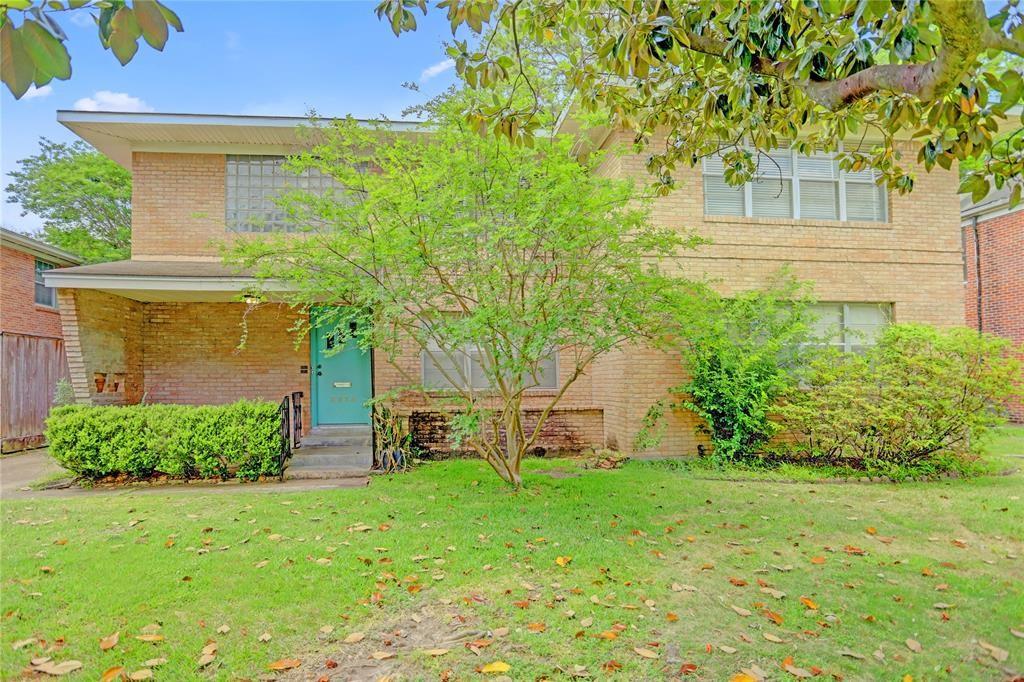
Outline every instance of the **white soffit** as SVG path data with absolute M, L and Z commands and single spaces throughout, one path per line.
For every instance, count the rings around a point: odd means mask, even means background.
M 287 153 L 308 145 L 310 141 L 302 129 L 310 127 L 310 119 L 305 117 L 146 113 L 98 112 L 70 110 L 58 110 L 57 121 L 122 166 L 130 169 L 132 151 L 202 152 L 215 153 L 261 153 L 274 154 Z M 360 120 L 368 127 L 379 125 L 390 131 L 412 133 L 425 131 L 423 123 L 412 121 L 380 121 Z

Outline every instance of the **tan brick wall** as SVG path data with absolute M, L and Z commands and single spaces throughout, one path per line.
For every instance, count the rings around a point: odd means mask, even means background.
M 59 289 L 58 294 L 70 375 L 77 402 L 89 404 L 131 404 L 141 401 L 143 390 L 142 361 L 143 350 L 142 333 L 142 303 L 97 291 L 80 289 L 75 290 Z
M 35 257 L 31 254 L 4 246 L 0 246 L 0 332 L 55 338 L 60 338 L 62 334 L 59 311 L 35 303 Z
M 798 278 L 814 281 L 814 295 L 821 301 L 893 302 L 896 320 L 948 325 L 963 324 L 963 298 L 956 172 L 916 172 L 917 189 L 909 196 L 890 196 L 890 222 L 883 224 L 723 218 L 704 218 L 700 169 L 679 168 L 675 192 L 654 202 L 654 223 L 700 234 L 715 243 L 680 257 L 676 265 L 686 276 L 713 278 L 724 293 L 760 286 L 787 263 Z M 133 157 L 134 186 L 133 257 L 215 257 L 218 243 L 231 236 L 224 229 L 224 155 L 135 153 Z M 575 410 L 602 409 L 603 440 L 627 451 L 649 405 L 665 395 L 665 389 L 683 380 L 677 357 L 635 347 L 603 358 L 565 397 L 565 406 Z M 658 454 L 692 454 L 702 441 L 692 415 L 675 414 Z M 418 353 L 405 353 L 391 367 L 378 352 L 375 356 L 375 385 L 378 392 L 404 383 L 397 366 L 419 375 Z M 608 157 L 599 172 L 610 176 L 635 178 L 640 185 L 649 182 L 640 153 Z M 282 365 L 292 361 L 290 340 L 266 346 Z M 609 145 L 629 144 L 631 136 L 622 132 L 609 139 Z M 263 385 L 279 387 L 291 381 L 278 377 Z M 417 409 L 416 401 L 408 397 L 403 403 L 407 410 Z M 214 396 L 210 389 L 198 385 L 196 394 Z M 221 354 L 220 361 L 238 369 L 231 358 Z M 184 383 L 178 389 L 182 398 L 191 389 Z M 222 322 L 205 320 L 206 328 Z
M 592 375 L 586 374 L 577 379 L 560 400 L 548 424 L 544 426 L 537 445 L 547 450 L 558 451 L 578 450 L 587 447 L 603 447 L 604 433 L 602 407 L 593 402 Z M 391 361 L 379 350 L 374 352 L 374 390 L 379 394 L 418 382 L 422 372 L 420 352 L 412 341 L 403 346 L 401 353 Z M 417 392 L 406 392 L 396 401 L 395 406 L 399 413 L 406 416 L 415 415 L 412 421 L 421 423 L 422 446 L 443 452 L 445 448 L 445 434 L 440 432 L 429 413 L 438 406 Z M 551 390 L 527 391 L 523 404 L 527 429 L 536 424 L 535 415 L 550 403 L 556 392 Z M 560 381 L 567 381 L 572 371 L 571 358 L 567 354 L 559 358 L 558 368 Z
M 301 372 L 301 367 L 310 365 L 309 342 L 304 339 L 297 347 L 295 335 L 290 330 L 298 315 L 285 306 L 272 304 L 262 305 L 246 313 L 247 306 L 242 303 L 149 303 L 143 305 L 144 371 L 147 400 L 158 403 L 213 404 L 229 403 L 241 398 L 258 399 L 276 402 L 295 391 L 303 391 L 304 427 L 309 427 L 310 375 Z M 246 337 L 244 347 L 239 347 L 243 334 L 243 315 Z
M 922 322 L 944 326 L 963 324 L 963 294 L 957 173 L 938 170 L 929 174 L 916 167 L 916 190 L 908 196 L 891 193 L 889 223 L 849 223 L 780 219 L 752 219 L 704 216 L 701 174 L 699 168 L 680 168 L 676 174 L 677 190 L 653 203 L 652 219 L 655 224 L 708 237 L 714 243 L 677 259 L 678 271 L 692 278 L 708 277 L 726 294 L 763 285 L 781 266 L 788 265 L 796 277 L 814 282 L 814 295 L 821 301 L 893 302 L 897 322 Z M 606 439 L 620 448 L 629 450 L 641 419 L 650 404 L 665 396 L 665 389 L 684 380 L 677 357 L 644 349 L 631 349 L 602 359 L 594 371 L 594 402 L 605 406 Z M 663 443 L 653 454 L 692 454 L 705 438 L 696 432 L 696 420 L 688 413 L 673 415 Z M 612 176 L 633 177 L 641 184 L 650 182 L 640 154 L 628 153 L 606 157 L 600 172 Z M 606 147 L 628 145 L 631 137 L 624 133 L 611 137 Z
M 225 226 L 226 160 L 223 154 L 134 152 L 132 162 L 133 185 L 132 258 L 177 257 L 213 257 L 219 254 L 218 243 L 225 241 L 228 235 Z
M 301 373 L 301 367 L 309 365 L 309 345 L 305 340 L 296 347 L 294 334 L 289 330 L 297 315 L 282 305 L 263 305 L 245 314 L 247 306 L 242 303 L 143 303 L 91 290 L 60 290 L 65 334 L 71 377 L 79 402 L 95 404 L 127 404 L 140 402 L 145 394 L 145 402 L 191 404 L 225 404 L 243 398 L 277 401 L 297 390 L 303 392 L 304 426 L 309 428 L 310 375 Z M 243 314 L 248 328 L 245 347 L 241 348 Z M 100 392 L 96 380 L 97 374 L 104 374 L 104 390 Z

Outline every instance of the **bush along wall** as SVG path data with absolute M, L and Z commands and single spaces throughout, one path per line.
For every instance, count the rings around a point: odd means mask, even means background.
M 811 464 L 842 465 L 895 478 L 961 471 L 984 453 L 984 437 L 988 430 L 1004 421 L 1005 401 L 1021 392 L 1021 368 L 1008 341 L 965 328 L 938 330 L 927 326 L 906 324 L 890 326 L 876 344 L 861 354 L 825 354 L 810 364 L 806 383 L 788 392 L 778 410 L 780 420 L 793 439 L 776 450 L 776 456 Z
M 50 452 L 63 467 L 82 477 L 93 479 L 122 475 L 140 479 L 162 474 L 177 478 L 237 478 L 251 480 L 280 474 L 280 455 L 282 447 L 278 406 L 269 402 L 241 400 L 233 404 L 212 406 L 166 405 L 98 406 L 67 406 L 55 408 L 47 419 L 46 432 Z

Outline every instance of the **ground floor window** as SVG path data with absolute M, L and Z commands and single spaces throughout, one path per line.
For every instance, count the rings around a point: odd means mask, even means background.
M 847 352 L 862 352 L 866 346 L 874 345 L 885 327 L 893 322 L 892 303 L 829 302 L 816 304 L 811 308 L 816 317 L 815 328 L 816 335 L 826 338 L 828 345 Z
M 422 375 L 424 388 L 438 390 L 448 390 L 470 386 L 474 389 L 484 390 L 492 387 L 487 370 L 487 355 L 475 345 L 468 344 L 454 352 L 443 351 L 435 342 L 431 342 L 422 354 Z M 539 363 L 536 375 L 524 375 L 523 382 L 528 389 L 553 389 L 558 387 L 557 362 L 557 353 L 552 352 Z

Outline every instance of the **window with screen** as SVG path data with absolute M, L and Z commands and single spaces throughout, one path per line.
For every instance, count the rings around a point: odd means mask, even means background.
M 874 345 L 886 326 L 892 323 L 892 303 L 820 303 L 813 306 L 812 311 L 816 318 L 814 331 L 816 336 L 826 339 L 826 343 L 840 350 L 848 352 L 859 352 L 869 345 Z
M 35 287 L 34 299 L 36 304 L 56 308 L 56 293 L 55 289 L 47 287 L 44 282 L 43 273 L 49 270 L 54 269 L 55 265 L 39 260 L 35 260 Z
M 465 386 L 467 382 L 474 389 L 485 390 L 492 387 L 486 365 L 486 355 L 474 345 L 469 344 L 453 353 L 444 352 L 436 343 L 430 343 L 422 355 L 423 384 L 426 388 L 436 390 L 449 390 Z M 536 375 L 528 374 L 523 375 L 523 385 L 528 389 L 553 389 L 558 387 L 557 360 L 557 353 L 552 353 L 539 361 Z
M 725 167 L 721 155 L 706 157 L 703 164 L 705 215 L 722 216 L 817 219 L 821 220 L 886 222 L 888 199 L 885 187 L 877 184 L 878 174 L 874 170 L 840 171 L 835 155 L 829 153 L 799 154 L 789 147 L 758 155 L 756 174 L 753 179 L 741 186 L 729 186 L 724 179 Z

